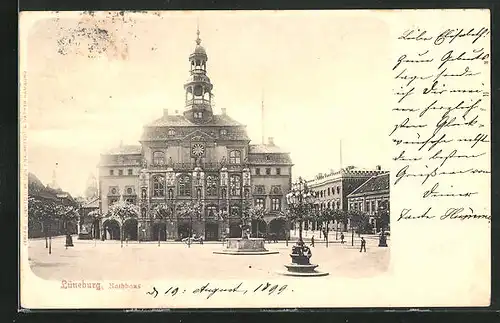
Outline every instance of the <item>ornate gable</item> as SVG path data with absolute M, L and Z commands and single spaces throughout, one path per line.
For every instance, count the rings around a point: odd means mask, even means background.
M 203 131 L 199 130 L 195 130 L 181 139 L 184 141 L 211 141 L 215 140 L 215 137 Z

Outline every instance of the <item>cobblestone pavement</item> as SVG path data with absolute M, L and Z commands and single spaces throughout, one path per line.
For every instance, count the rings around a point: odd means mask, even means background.
M 263 255 L 229 255 L 213 254 L 213 251 L 222 250 L 223 246 L 221 242 L 216 243 L 194 244 L 189 248 L 185 243 L 177 242 L 162 243 L 159 247 L 157 242 L 129 242 L 121 247 L 120 241 L 95 241 L 74 239 L 74 247 L 65 248 L 63 236 L 52 239 L 52 253 L 48 254 L 44 239 L 34 239 L 29 241 L 29 261 L 33 272 L 41 278 L 53 280 L 72 279 L 104 280 L 181 279 L 234 279 L 243 278 L 247 279 L 272 277 L 277 275 L 276 271 L 285 270 L 284 264 L 290 263 L 291 242 L 286 247 L 285 242 L 266 243 L 266 249 L 279 251 L 279 254 Z M 317 238 L 316 245 L 312 250 L 311 263 L 319 264 L 318 270 L 328 272 L 336 277 L 342 276 L 352 278 L 368 277 L 380 274 L 387 270 L 389 264 L 390 248 L 379 248 L 376 236 L 365 236 L 367 243 L 367 252 L 359 253 L 359 238 L 355 235 L 355 247 L 351 246 L 351 236 L 346 234 L 346 244 L 341 244 L 333 238 L 327 249 L 325 242 Z M 304 239 L 309 245 L 310 236 Z

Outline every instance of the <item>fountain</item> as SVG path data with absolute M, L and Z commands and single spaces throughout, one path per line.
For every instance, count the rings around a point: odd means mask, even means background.
M 247 228 L 242 230 L 243 233 L 241 238 L 228 238 L 226 241 L 226 248 L 221 251 L 214 251 L 213 254 L 239 255 L 259 255 L 278 254 L 278 251 L 270 251 L 265 248 L 263 238 L 251 238 L 249 230 L 251 229 Z
M 292 252 L 290 255 L 292 259 L 292 263 L 284 266 L 288 269 L 284 272 L 280 272 L 280 274 L 288 276 L 313 277 L 318 276 L 325 276 L 329 274 L 328 272 L 321 272 L 316 270 L 318 265 L 310 263 L 310 259 L 312 255 L 310 248 L 306 246 L 302 240 L 299 240 L 296 245 L 292 247 Z

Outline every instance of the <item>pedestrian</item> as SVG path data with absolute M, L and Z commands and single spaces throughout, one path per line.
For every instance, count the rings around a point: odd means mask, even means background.
M 364 238 L 365 237 L 361 237 L 361 246 L 360 251 L 361 253 L 364 249 L 364 252 L 366 252 L 366 242 Z
M 344 235 L 342 232 L 340 236 L 341 240 L 341 244 L 344 244 Z
M 314 246 L 315 241 L 314 238 L 314 234 L 311 238 L 311 246 L 314 247 L 315 245 Z

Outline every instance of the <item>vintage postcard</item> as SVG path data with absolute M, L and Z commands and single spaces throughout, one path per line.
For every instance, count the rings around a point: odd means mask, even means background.
M 22 309 L 173 308 L 428 307 L 490 305 L 490 11 L 472 10 L 192 11 L 20 12 L 21 227 L 20 292 Z

